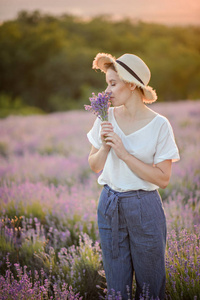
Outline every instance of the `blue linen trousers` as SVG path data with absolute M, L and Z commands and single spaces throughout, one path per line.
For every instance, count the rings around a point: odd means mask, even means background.
M 135 272 L 136 288 L 135 299 L 139 299 L 142 294 L 144 286 L 148 289 L 149 295 L 149 299 L 164 299 L 166 275 L 165 270 L 165 258 L 166 236 L 167 231 L 166 226 L 166 220 L 161 198 L 157 190 L 151 191 L 137 190 L 139 191 L 117 192 L 105 185 L 100 196 L 98 207 L 98 225 L 103 257 L 103 263 L 106 277 L 108 292 L 113 288 L 116 292 L 120 290 L 123 300 L 128 299 L 127 288 L 128 285 L 131 295 L 132 291 L 133 275 Z

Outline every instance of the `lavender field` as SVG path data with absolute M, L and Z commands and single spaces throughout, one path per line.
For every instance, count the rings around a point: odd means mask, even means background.
M 92 114 L 84 111 L 72 111 L 63 113 L 55 113 L 48 115 L 22 116 L 12 116 L 0 120 L 0 276 L 0 299 L 90 299 L 106 299 L 106 283 L 102 265 L 102 261 L 96 217 L 97 204 L 101 189 L 96 183 L 97 175 L 90 171 L 87 160 L 90 147 L 86 134 L 91 127 L 95 118 Z M 200 132 L 200 101 L 182 101 L 174 103 L 154 103 L 150 107 L 167 117 L 172 124 L 182 160 L 173 164 L 172 178 L 166 190 L 160 190 L 164 205 L 167 218 L 168 234 L 166 257 L 167 282 L 166 289 L 166 299 L 177 300 L 200 299 Z M 109 299 L 120 299 L 120 296 L 114 293 Z M 145 289 L 141 299 L 148 299 Z

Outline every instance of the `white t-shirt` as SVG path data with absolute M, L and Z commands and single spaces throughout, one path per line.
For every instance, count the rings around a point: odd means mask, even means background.
M 114 106 L 109 109 L 108 121 L 113 124 L 114 131 L 121 139 L 127 151 L 135 157 L 147 164 L 155 164 L 171 158 L 173 162 L 180 159 L 178 149 L 176 145 L 172 128 L 167 118 L 159 114 L 156 115 L 152 121 L 140 129 L 128 135 L 125 135 L 116 122 L 114 115 Z M 119 159 L 112 148 L 111 148 L 108 154 L 103 170 L 98 179 L 98 182 L 101 186 L 106 184 L 116 191 L 143 190 L 149 190 L 147 191 L 158 189 L 158 186 L 149 182 L 143 180 L 136 175 L 127 165 L 123 160 Z M 96 149 L 100 149 L 102 143 L 100 134 L 101 128 L 101 120 L 97 117 L 92 128 L 88 133 L 87 136 L 90 142 Z

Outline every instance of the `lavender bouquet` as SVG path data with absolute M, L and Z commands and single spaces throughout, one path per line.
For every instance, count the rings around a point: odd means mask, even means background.
M 85 110 L 93 112 L 101 121 L 108 121 L 108 111 L 111 104 L 110 100 L 110 93 L 109 93 L 101 92 L 103 93 L 98 93 L 98 96 L 95 95 L 95 93 L 92 93 L 92 97 L 89 98 L 91 105 L 84 105 L 85 109 Z

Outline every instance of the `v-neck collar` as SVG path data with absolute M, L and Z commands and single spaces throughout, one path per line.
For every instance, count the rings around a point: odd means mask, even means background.
M 114 106 L 112 109 L 112 116 L 115 123 L 118 128 L 122 134 L 126 137 L 128 137 L 137 133 L 141 131 L 147 127 L 152 123 L 153 123 L 153 122 L 159 115 L 160 114 L 156 114 L 156 115 L 151 121 L 141 128 L 129 134 L 125 134 L 123 130 L 122 130 L 118 124 L 118 123 L 115 117 L 114 110 Z

